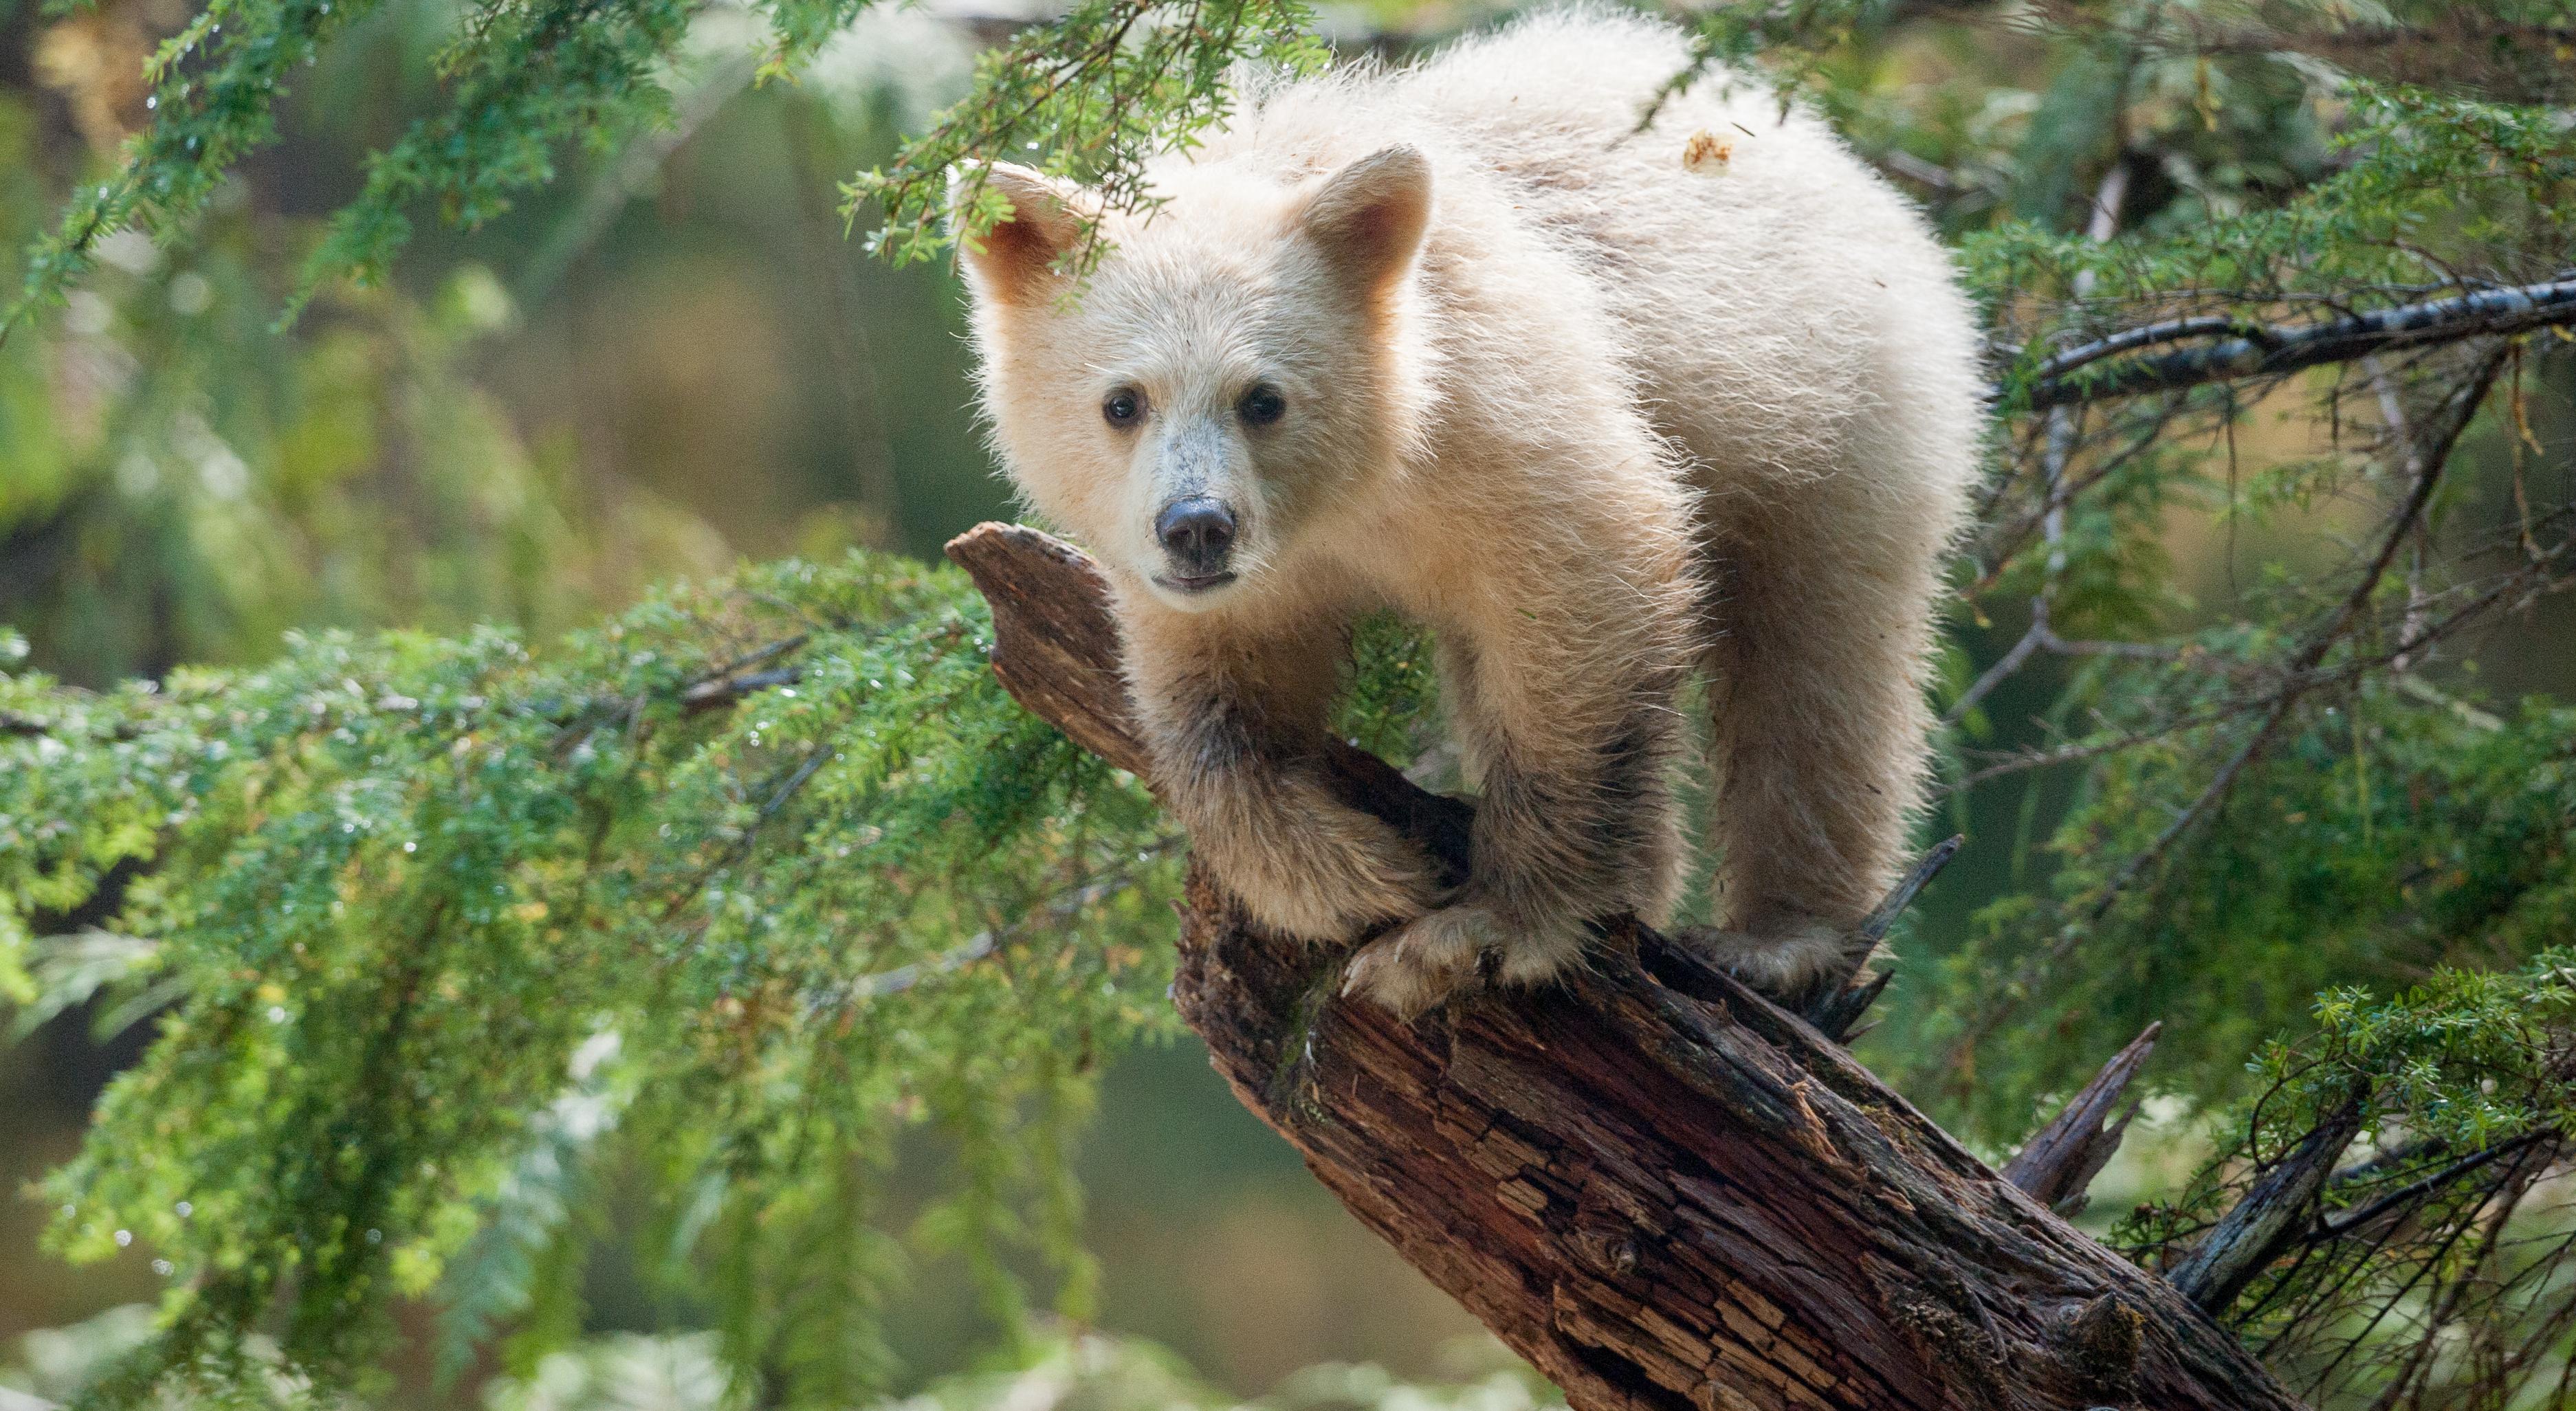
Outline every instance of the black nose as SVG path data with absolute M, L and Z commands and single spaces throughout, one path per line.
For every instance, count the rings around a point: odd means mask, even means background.
M 1220 572 L 1236 535 L 1237 523 L 1232 511 L 1222 502 L 1211 497 L 1199 496 L 1178 500 L 1167 506 L 1155 520 L 1155 533 L 1176 567 L 1195 577 Z

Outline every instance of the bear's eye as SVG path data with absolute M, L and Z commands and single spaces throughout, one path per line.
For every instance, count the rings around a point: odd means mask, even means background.
M 1114 426 L 1123 427 L 1131 426 L 1141 419 L 1144 407 L 1142 394 L 1130 388 L 1120 388 L 1110 394 L 1104 401 L 1102 408 L 1105 419 Z
M 1278 388 L 1266 382 L 1256 384 L 1244 393 L 1238 404 L 1239 415 L 1248 423 L 1255 425 L 1268 425 L 1280 421 L 1286 410 L 1284 397 Z

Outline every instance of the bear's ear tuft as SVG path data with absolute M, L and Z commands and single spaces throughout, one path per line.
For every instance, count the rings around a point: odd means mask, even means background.
M 1028 303 L 1048 298 L 1058 280 L 1052 265 L 1082 234 L 1084 221 L 1093 204 L 1079 187 L 1016 163 L 961 164 L 950 173 L 948 216 L 959 237 L 959 257 L 977 296 L 1004 303 Z M 999 194 L 1010 208 L 978 238 L 966 233 L 980 193 Z
M 1355 292 L 1375 296 L 1408 268 L 1427 226 L 1431 203 L 1431 166 L 1421 151 L 1408 145 L 1396 145 L 1354 161 L 1327 178 L 1295 216 L 1295 230 L 1315 245 Z

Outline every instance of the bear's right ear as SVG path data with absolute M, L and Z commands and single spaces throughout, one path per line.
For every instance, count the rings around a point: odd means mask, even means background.
M 1052 269 L 1056 260 L 1080 238 L 1091 203 L 1078 187 L 1028 167 L 1006 162 L 957 165 L 950 173 L 948 213 L 952 228 L 958 232 L 961 263 L 977 296 L 1011 305 L 1050 299 L 1063 278 Z M 1011 208 L 978 239 L 966 234 L 979 192 L 999 194 Z

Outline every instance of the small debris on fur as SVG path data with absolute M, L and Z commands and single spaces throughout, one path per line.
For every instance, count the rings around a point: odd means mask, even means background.
M 1722 170 L 1731 158 L 1734 145 L 1732 139 L 1724 139 L 1704 129 L 1694 133 L 1687 141 L 1683 152 L 1682 163 L 1686 170 L 1703 174 L 1715 174 Z

